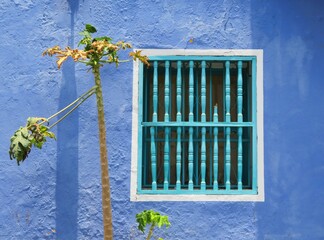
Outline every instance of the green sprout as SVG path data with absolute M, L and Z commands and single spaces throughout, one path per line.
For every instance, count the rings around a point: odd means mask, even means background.
M 140 213 L 136 214 L 136 220 L 138 223 L 138 229 L 142 232 L 144 233 L 145 231 L 145 227 L 148 225 L 150 225 L 149 231 L 147 236 L 146 240 L 150 240 L 153 235 L 153 231 L 156 226 L 160 228 L 164 225 L 167 229 L 171 224 L 168 219 L 168 216 L 164 216 L 159 213 L 154 211 L 155 210 L 145 210 Z M 161 238 L 159 238 L 159 240 L 164 240 Z

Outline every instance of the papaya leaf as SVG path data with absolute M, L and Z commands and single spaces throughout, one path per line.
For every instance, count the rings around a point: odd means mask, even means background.
M 106 41 L 110 43 L 111 43 L 112 39 L 112 38 L 105 36 L 103 37 L 98 37 L 93 39 L 93 41 Z
M 49 122 L 46 118 L 31 117 L 27 119 L 27 123 L 25 127 L 20 127 L 14 134 L 11 138 L 11 142 L 9 152 L 10 159 L 16 159 L 18 164 L 26 159 L 31 150 L 32 146 L 34 146 L 41 149 L 43 145 L 46 141 L 46 138 L 52 138 L 56 139 L 54 132 L 50 132 L 48 127 L 43 125 Z
M 31 150 L 32 144 L 29 133 L 27 127 L 20 127 L 14 134 L 11 138 L 10 140 L 11 142 L 10 146 L 9 155 L 11 160 L 15 159 L 17 160 L 17 164 L 20 165 L 20 162 L 24 161 L 28 156 Z
M 96 28 L 90 24 L 86 24 L 85 26 L 85 30 L 90 33 L 94 33 L 97 32 Z

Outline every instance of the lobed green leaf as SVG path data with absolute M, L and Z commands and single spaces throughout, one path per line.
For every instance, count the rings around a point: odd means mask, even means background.
M 11 160 L 15 159 L 17 160 L 17 164 L 20 165 L 20 162 L 24 161 L 27 157 L 31 150 L 32 144 L 32 143 L 29 137 L 29 133 L 27 127 L 20 127 L 14 134 L 11 138 L 10 140 L 10 144 L 9 155 Z
M 97 32 L 96 28 L 90 24 L 86 24 L 85 26 L 85 30 L 90 33 L 94 33 Z
M 48 127 L 43 125 L 43 124 L 47 123 L 47 119 L 43 118 L 31 117 L 27 119 L 27 123 L 25 127 L 20 127 L 14 134 L 11 138 L 10 141 L 9 155 L 11 160 L 16 159 L 18 165 L 27 158 L 31 150 L 32 146 L 34 146 L 41 149 L 46 140 L 47 137 L 56 139 L 54 132 L 50 132 Z

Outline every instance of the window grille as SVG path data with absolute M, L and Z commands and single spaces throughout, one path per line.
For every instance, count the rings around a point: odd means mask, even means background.
M 257 60 L 256 56 L 198 56 L 194 55 L 178 56 L 150 56 L 150 68 L 140 64 L 139 68 L 138 125 L 137 194 L 195 194 L 214 195 L 227 194 L 231 195 L 242 194 L 251 194 L 258 194 L 257 138 L 257 88 L 256 68 Z

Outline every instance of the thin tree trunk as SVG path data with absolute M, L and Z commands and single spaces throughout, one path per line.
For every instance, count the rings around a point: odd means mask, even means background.
M 112 215 L 111 206 L 110 191 L 110 187 L 108 167 L 108 158 L 106 142 L 106 130 L 104 112 L 104 106 L 103 101 L 102 90 L 99 66 L 93 67 L 93 72 L 95 79 L 95 83 L 97 87 L 96 95 L 97 101 L 98 119 L 99 133 L 100 155 L 101 172 L 102 190 L 102 204 L 103 214 L 104 236 L 104 240 L 113 240 Z
M 146 240 L 150 240 L 153 234 L 153 230 L 155 226 L 155 225 L 153 222 L 152 225 L 150 227 L 148 235 L 146 239 Z

